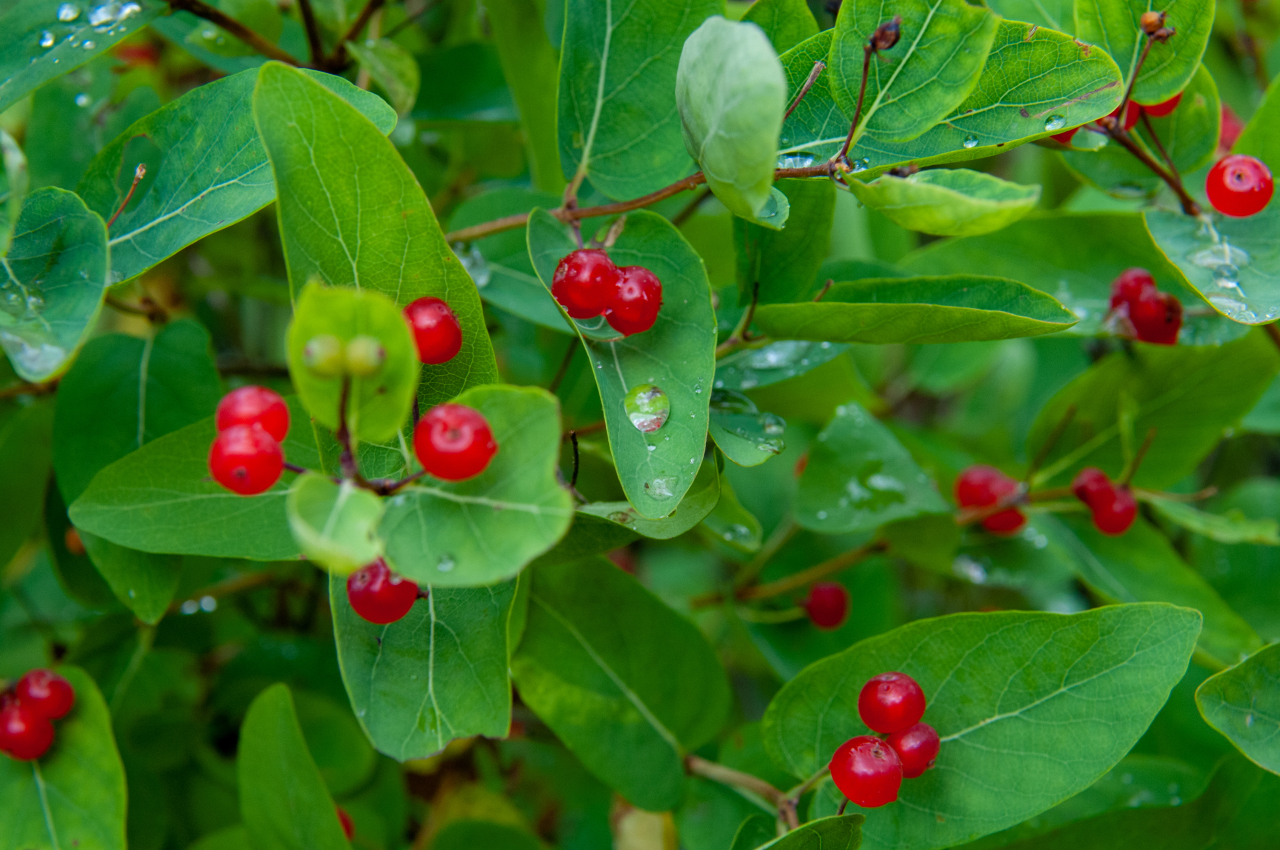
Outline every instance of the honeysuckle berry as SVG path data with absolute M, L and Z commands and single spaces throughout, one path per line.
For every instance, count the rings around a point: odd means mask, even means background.
M 1125 335 L 1131 335 L 1140 341 L 1168 345 L 1176 344 L 1183 317 L 1182 303 L 1172 294 L 1159 291 L 1153 277 L 1143 268 L 1130 268 L 1121 273 L 1113 283 L 1110 305 L 1113 313 L 1124 319 L 1116 328 Z
M 1128 486 L 1115 486 L 1107 493 L 1098 495 L 1090 506 L 1095 527 L 1104 534 L 1111 536 L 1123 535 L 1136 520 L 1137 502 Z
M 1172 113 L 1178 107 L 1184 93 L 1180 92 L 1170 98 L 1157 104 L 1150 105 L 1142 104 L 1141 107 L 1142 111 L 1153 117 L 1163 117 Z
M 1113 486 L 1107 475 L 1096 467 L 1088 467 L 1083 469 L 1076 475 L 1071 486 L 1075 496 L 1087 506 L 1091 506 L 1097 498 L 1109 493 Z
M 604 251 L 593 249 L 580 249 L 569 254 L 560 261 L 553 276 L 552 293 L 571 318 L 584 319 L 598 316 L 608 307 L 615 297 L 621 277 L 619 270 Z
M 434 297 L 424 297 L 415 300 L 405 307 L 404 314 L 412 332 L 420 361 L 426 364 L 438 365 L 447 362 L 457 355 L 462 345 L 462 334 L 459 322 L 445 301 Z
M 1078 126 L 1049 137 L 1063 145 L 1070 145 L 1073 138 L 1081 128 Z
M 906 730 L 920 721 L 926 708 L 926 701 L 922 690 L 911 676 L 898 672 L 886 672 L 871 678 L 861 690 L 858 700 L 859 715 L 865 724 L 874 731 L 887 734 Z
M 346 345 L 344 353 L 347 371 L 352 375 L 358 377 L 370 377 L 380 370 L 386 359 L 386 352 L 380 340 L 375 337 L 364 335 L 360 335 L 351 339 Z
M 1267 165 L 1255 157 L 1244 155 L 1229 155 L 1218 161 L 1210 170 L 1206 180 L 1206 193 L 1210 202 L 1218 212 L 1231 217 L 1246 217 L 1254 215 L 1263 210 L 1271 200 L 1274 190 L 1273 178 Z
M 1217 157 L 1225 157 L 1234 145 L 1243 131 L 1244 123 L 1236 113 L 1228 105 L 1222 104 L 1220 112 L 1220 132 L 1217 150 Z
M 351 817 L 345 810 L 340 807 L 335 806 L 337 815 L 345 836 L 348 841 L 353 841 L 355 833 L 355 824 Z
M 421 418 L 415 427 L 413 438 L 415 453 L 424 470 L 434 477 L 449 481 L 462 481 L 481 474 L 499 450 L 487 420 L 475 409 L 454 402 L 435 406 Z
M 1156 288 L 1156 282 L 1148 270 L 1138 267 L 1125 269 L 1113 282 L 1110 303 L 1110 309 L 1116 309 L 1141 296 L 1146 288 Z
M 615 295 L 604 313 L 607 322 L 616 330 L 628 336 L 649 330 L 655 322 L 662 304 L 662 286 L 658 278 L 646 268 L 638 266 L 628 266 L 620 269 L 620 278 Z
M 830 774 L 835 785 L 848 800 L 861 807 L 870 808 L 882 806 L 896 800 L 903 778 L 903 770 L 899 756 L 886 742 L 874 736 L 865 735 L 850 739 L 837 748 L 829 765 Z
M 278 442 L 283 441 L 288 433 L 290 418 L 288 407 L 280 395 L 264 387 L 250 385 L 237 388 L 226 394 L 218 404 L 215 417 L 215 426 L 220 432 L 237 425 L 257 425 Z
M 307 368 L 319 377 L 331 378 L 340 376 L 346 372 L 345 345 L 336 335 L 322 334 L 311 338 L 304 347 L 303 361 Z
M 54 729 L 49 718 L 17 699 L 10 699 L 0 707 L 0 750 L 18 761 L 30 761 L 38 759 L 46 753 L 54 741 Z
M 75 705 L 75 693 L 71 684 L 61 675 L 46 669 L 34 669 L 23 675 L 15 687 L 15 695 L 19 701 L 50 720 L 59 719 L 67 715 Z
M 417 584 L 392 572 L 384 561 L 380 558 L 351 574 L 347 580 L 347 591 L 348 599 L 355 613 L 370 623 L 384 625 L 396 622 L 405 616 L 419 597 L 419 588 Z
M 917 778 L 933 766 L 940 749 L 940 739 L 933 727 L 924 723 L 918 723 L 905 730 L 888 735 L 886 742 L 897 754 L 901 762 L 904 778 Z
M 821 630 L 835 630 L 845 623 L 849 612 L 850 602 L 849 593 L 845 587 L 835 582 L 819 582 L 812 586 L 803 606 L 811 622 Z
M 220 432 L 211 447 L 208 460 L 211 477 L 225 488 L 241 495 L 254 495 L 264 492 L 274 485 L 282 473 L 284 459 L 279 442 L 259 425 L 235 425 Z
M 982 508 L 994 506 L 1003 499 L 1013 496 L 1020 488 L 1018 482 L 993 467 L 985 465 L 976 465 L 965 469 L 957 479 L 955 486 L 955 494 L 957 502 L 961 508 Z M 1014 533 L 1026 523 L 1026 516 L 1018 508 L 1007 508 L 983 519 L 981 525 L 990 532 L 1005 535 Z

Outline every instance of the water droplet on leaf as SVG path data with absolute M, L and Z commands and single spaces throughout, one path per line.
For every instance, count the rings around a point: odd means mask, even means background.
M 978 144 L 978 138 L 974 135 L 971 134 L 966 136 L 962 144 L 965 149 L 970 149 L 975 148 Z
M 1056 114 L 1052 114 L 1047 118 L 1044 125 L 1047 132 L 1054 132 L 1063 129 L 1066 125 L 1066 120 L 1064 116 Z
M 81 15 L 81 9 L 77 4 L 71 3 L 62 3 L 57 10 L 57 18 L 59 22 L 68 23 L 74 21 Z
M 641 384 L 631 389 L 624 398 L 624 407 L 632 424 L 643 433 L 652 433 L 660 429 L 666 422 L 670 414 L 670 400 L 664 391 L 654 384 Z
M 43 48 L 48 49 L 54 46 L 56 40 L 52 32 L 46 30 L 42 33 L 39 44 Z

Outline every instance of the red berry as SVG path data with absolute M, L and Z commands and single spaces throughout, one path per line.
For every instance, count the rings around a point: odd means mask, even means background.
M 1113 281 L 1110 302 L 1110 308 L 1115 309 L 1140 297 L 1147 288 L 1156 288 L 1156 283 L 1150 272 L 1143 268 L 1134 267 L 1125 270 Z
M 844 586 L 833 582 L 821 582 L 813 585 L 804 604 L 805 609 L 810 619 L 816 627 L 826 630 L 834 630 L 843 625 L 849 613 L 850 599 L 849 594 Z
M 1174 295 L 1150 287 L 1137 300 L 1130 303 L 1128 313 L 1136 338 L 1140 341 L 1157 344 L 1172 345 L 1176 344 L 1183 317 L 1183 309 L 1181 303 Z
M 75 692 L 70 683 L 63 677 L 51 671 L 42 669 L 28 671 L 18 682 L 15 689 L 17 700 L 51 720 L 62 718 L 70 712 L 75 703 Z
M 887 739 L 886 743 L 897 753 L 902 764 L 903 775 L 907 778 L 916 778 L 933 766 L 940 747 L 940 739 L 933 727 L 924 723 L 918 723 L 905 730 L 892 734 Z
M 621 273 L 603 250 L 581 249 L 569 254 L 560 261 L 553 277 L 552 294 L 572 318 L 583 319 L 600 315 L 613 301 L 620 282 Z
M 606 321 L 616 330 L 628 336 L 648 330 L 653 326 L 662 304 L 662 285 L 656 276 L 646 268 L 637 265 L 620 268 L 621 277 L 617 287 L 617 292 L 605 312 Z
M 215 420 L 216 429 L 220 432 L 237 425 L 258 425 L 278 442 L 283 442 L 289 430 L 290 417 L 287 405 L 277 393 L 259 386 L 245 386 L 234 390 L 225 395 L 218 404 Z
M 1218 155 L 1223 156 L 1229 153 L 1243 131 L 1245 124 L 1228 105 L 1224 104 L 1221 107 L 1221 126 L 1218 147 Z
M 411 328 L 421 362 L 428 364 L 442 364 L 452 359 L 461 350 L 462 336 L 460 324 L 444 300 L 432 297 L 423 297 L 412 302 L 403 309 L 405 317 Z
M 1079 131 L 1080 127 L 1078 126 L 1051 136 L 1052 139 L 1064 145 L 1069 145 L 1073 137 Z
M 54 731 L 51 721 L 36 709 L 15 699 L 10 701 L 0 709 L 0 750 L 21 761 L 29 761 L 37 759 L 44 755 L 54 740 Z
M 355 825 L 351 817 L 345 810 L 340 807 L 335 806 L 338 818 L 342 827 L 344 833 L 348 841 L 353 840 L 355 833 Z
M 1136 103 L 1130 100 L 1126 107 L 1123 122 L 1123 129 L 1126 131 L 1131 130 L 1137 123 L 1143 109 Z M 1120 107 L 1119 105 L 1107 115 L 1109 117 L 1118 117 L 1120 112 Z M 1101 124 L 1101 120 L 1094 123 Z
M 392 572 L 381 558 L 352 573 L 347 580 L 348 599 L 354 611 L 368 622 L 381 625 L 393 623 L 403 618 L 409 611 L 419 596 L 419 589 L 417 584 Z
M 270 489 L 279 478 L 283 469 L 283 456 L 280 445 L 273 437 L 257 425 L 235 425 L 219 433 L 211 447 L 209 455 L 209 467 L 212 477 L 225 488 L 241 495 L 255 495 Z
M 1180 103 L 1183 93 L 1181 92 L 1162 102 L 1152 105 L 1141 105 L 1141 109 L 1149 115 L 1153 117 L 1163 117 L 1168 115 L 1174 111 Z
M 955 492 L 957 503 L 963 508 L 976 508 L 989 507 L 1018 492 L 1020 486 L 1018 482 L 991 466 L 976 465 L 965 469 L 956 481 Z M 995 534 L 1010 534 L 1017 531 L 1026 521 L 1025 515 L 1016 508 L 1008 508 L 982 520 L 983 527 Z
M 865 724 L 874 731 L 887 734 L 906 730 L 920 721 L 926 708 L 925 697 L 920 687 L 910 676 L 896 672 L 886 672 L 871 678 L 860 692 L 858 702 L 859 714 Z
M 1113 485 L 1107 475 L 1099 469 L 1094 467 L 1089 467 L 1081 470 L 1074 479 L 1072 485 L 1072 490 L 1076 497 L 1087 506 L 1091 506 L 1100 497 L 1108 496 L 1113 489 Z
M 415 452 L 424 469 L 431 475 L 444 480 L 459 481 L 474 477 L 484 471 L 498 450 L 488 423 L 478 411 L 463 405 L 447 403 L 436 406 L 420 419 L 414 431 L 414 444 Z
M 1137 504 L 1131 490 L 1126 486 L 1112 488 L 1111 492 L 1097 499 L 1091 506 L 1094 525 L 1104 534 L 1115 536 L 1125 533 L 1132 525 L 1136 518 Z
M 1274 188 L 1272 176 L 1266 164 L 1254 157 L 1243 155 L 1229 155 L 1218 161 L 1211 169 L 1206 180 L 1206 190 L 1210 203 L 1222 214 L 1234 217 L 1245 217 L 1254 215 L 1267 206 L 1273 194 Z
M 848 800 L 864 808 L 878 807 L 896 800 L 903 776 L 903 768 L 898 755 L 887 743 L 873 736 L 866 735 L 852 738 L 838 747 L 831 760 L 829 767 L 832 778 L 835 784 Z

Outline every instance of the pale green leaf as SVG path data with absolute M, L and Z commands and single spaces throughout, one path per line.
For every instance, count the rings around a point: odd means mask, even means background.
M 1151 493 L 1144 493 L 1141 498 L 1163 518 L 1196 534 L 1227 544 L 1251 543 L 1261 545 L 1280 546 L 1280 524 L 1276 519 L 1268 517 L 1253 519 L 1247 517 L 1237 509 L 1224 514 L 1212 513 L 1200 510 L 1180 500 L 1162 497 Z
M 395 111 L 402 116 L 410 112 L 416 102 L 420 83 L 419 67 L 413 55 L 394 41 L 384 38 L 370 41 L 350 41 L 346 43 L 347 49 L 375 82 L 386 92 Z
M 626 528 L 642 536 L 654 539 L 672 539 L 695 527 L 706 518 L 719 502 L 723 481 L 717 469 L 717 461 L 712 457 L 703 459 L 696 479 L 676 509 L 668 516 L 657 519 L 644 518 L 627 502 L 591 502 L 578 508 L 577 514 L 598 517 Z
M 1040 187 L 1012 183 L 987 174 L 966 169 L 937 169 L 919 172 L 903 178 L 885 174 L 867 183 L 855 180 L 849 182 L 850 191 L 865 205 L 879 211 L 892 221 L 908 229 L 930 234 L 950 236 L 973 236 L 1000 229 L 1023 217 L 1034 208 L 1040 197 Z
M 755 0 L 741 20 L 756 24 L 763 30 L 778 53 L 782 53 L 818 33 L 819 29 L 812 12 L 804 0 Z
M 345 575 L 371 563 L 382 554 L 382 544 L 375 531 L 383 513 L 383 502 L 379 497 L 358 487 L 348 480 L 336 483 L 323 475 L 309 473 L 296 477 L 286 500 L 286 512 L 294 538 L 304 556 L 336 574 Z
M 782 438 L 786 428 L 786 421 L 776 414 L 760 411 L 751 399 L 739 392 L 719 389 L 713 391 L 711 399 L 709 433 L 719 449 L 732 461 L 741 466 L 756 466 L 783 451 L 786 446 Z
M 1240 663 L 1205 680 L 1196 691 L 1196 703 L 1206 722 L 1227 737 L 1244 755 L 1264 769 L 1280 775 L 1280 645 L 1272 645 L 1261 649 Z
M 0 187 L 0 225 L 0 254 L 7 254 L 18 219 L 29 188 L 30 181 L 26 156 L 16 142 L 7 132 L 0 131 L 0 150 L 3 162 L 3 183 Z

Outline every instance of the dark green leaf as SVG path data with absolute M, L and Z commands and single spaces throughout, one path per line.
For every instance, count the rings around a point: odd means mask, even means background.
M 714 389 L 745 390 L 768 386 L 796 377 L 825 364 L 844 353 L 849 346 L 830 342 L 782 341 L 768 344 L 760 348 L 743 349 L 717 360 Z
M 315 693 L 300 690 L 294 697 L 297 717 L 308 749 L 330 794 L 339 798 L 364 789 L 370 784 L 377 766 L 377 757 L 352 713 L 345 704 Z
M 786 427 L 785 421 L 775 414 L 760 411 L 749 398 L 736 391 L 714 389 L 711 399 L 709 433 L 719 449 L 732 461 L 742 466 L 756 466 L 781 452 L 786 447 L 782 437 Z
M 850 188 L 863 204 L 879 211 L 892 221 L 907 229 L 937 235 L 960 236 L 978 235 L 1000 229 L 1023 217 L 1034 208 L 1040 196 L 1040 186 L 1025 186 L 1002 180 L 991 175 L 966 169 L 936 169 L 921 172 L 902 178 L 887 173 L 868 183 L 855 180 L 849 183 Z
M 88 555 L 117 598 L 123 603 L 143 622 L 154 625 L 163 617 L 172 601 L 180 579 L 181 560 L 175 555 L 153 553 L 124 547 L 81 529 L 79 533 Z
M 825 817 L 810 821 L 780 837 L 758 846 L 758 850 L 857 850 L 862 844 L 861 828 L 864 820 L 862 815 L 850 814 L 836 817 Z M 733 846 L 733 850 L 737 850 L 739 841 L 745 834 L 740 832 Z
M 420 84 L 419 66 L 411 53 L 393 41 L 384 38 L 376 40 L 346 42 L 347 49 L 370 76 L 387 94 L 393 107 L 399 115 L 406 115 L 415 105 Z
M 555 35 L 556 47 L 543 35 L 542 18 L 545 4 L 529 0 L 492 0 L 486 7 L 489 26 L 509 89 L 509 94 L 516 102 L 525 139 L 533 185 L 540 190 L 553 192 L 563 190 L 564 184 L 559 162 L 559 142 L 555 126 L 559 67 L 557 51 L 560 32 Z M 467 66 L 461 73 L 469 76 L 473 69 Z
M 1195 73 L 1205 50 L 1214 21 L 1213 0 L 1173 0 L 1160 8 L 1169 15 L 1165 24 L 1176 29 L 1176 35 L 1163 43 L 1152 43 L 1150 53 L 1132 85 L 1132 96 L 1137 103 L 1158 104 L 1181 92 Z M 1130 83 L 1147 40 L 1138 25 L 1140 15 L 1152 8 L 1143 0 L 1077 0 L 1075 7 L 1075 34 L 1081 40 L 1102 48 L 1114 59 L 1122 71 L 1126 84 Z
M 47 482 L 51 463 L 53 412 L 52 406 L 46 402 L 31 401 L 27 403 L 0 402 L 0 513 L 5 519 L 0 525 L 0 563 L 7 564 L 36 528 L 41 514 L 41 497 Z
M 0 226 L 0 253 L 7 254 L 19 216 L 29 188 L 30 182 L 27 159 L 15 140 L 6 132 L 0 130 L 0 151 L 3 161 L 3 182 L 0 186 Z
M 1280 608 L 1273 603 L 1280 591 L 1280 548 L 1242 543 L 1227 545 L 1209 540 L 1192 538 L 1192 562 L 1235 611 L 1253 626 L 1265 642 L 1280 641 Z M 1280 517 L 1280 483 L 1273 479 L 1260 477 L 1247 480 L 1224 496 L 1210 504 L 1209 508 L 1218 513 L 1232 514 L 1239 513 L 1252 518 Z
M 786 194 L 791 208 L 785 228 L 779 231 L 751 223 L 739 217 L 734 218 L 733 227 L 738 256 L 739 303 L 748 303 L 759 284 L 759 303 L 783 303 L 799 301 L 811 296 L 815 288 L 817 275 L 830 246 L 836 199 L 836 187 L 827 180 L 786 180 L 776 186 Z
M 1272 645 L 1261 649 L 1240 663 L 1205 680 L 1196 691 L 1196 702 L 1205 721 L 1227 737 L 1244 755 L 1264 769 L 1280 775 L 1280 645 Z
M 761 27 L 778 53 L 782 53 L 818 33 L 818 26 L 805 0 L 759 0 L 749 7 L 743 19 Z

